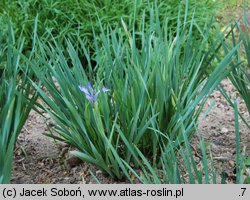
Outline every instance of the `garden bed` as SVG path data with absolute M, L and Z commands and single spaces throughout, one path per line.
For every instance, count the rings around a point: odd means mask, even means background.
M 69 154 L 70 146 L 56 142 L 52 139 L 41 134 L 47 130 L 46 126 L 41 116 L 33 111 L 32 111 L 19 137 L 15 154 L 13 173 L 11 183 L 73 183 L 77 184 L 88 183 L 96 183 L 96 181 L 89 172 L 89 169 L 98 178 L 101 183 L 125 183 L 122 181 L 117 182 L 104 174 L 90 164 L 84 163 L 77 159 L 71 158 Z M 218 179 L 224 170 L 228 177 L 228 181 L 232 183 L 235 181 L 235 156 L 236 152 L 235 143 L 234 113 L 233 109 L 222 96 L 219 91 L 214 91 L 203 110 L 205 112 L 214 100 L 217 101 L 205 119 L 202 119 L 203 115 L 202 113 L 199 120 L 199 128 L 197 133 L 191 142 L 194 153 L 195 159 L 198 165 L 201 161 L 201 153 L 199 149 L 199 141 L 200 135 L 204 137 L 210 148 L 215 161 L 215 166 L 218 172 Z M 250 133 L 248 128 L 241 122 L 240 128 L 241 142 L 242 146 L 246 144 L 246 155 L 250 155 Z M 244 103 L 240 98 L 239 101 L 239 110 L 247 120 L 249 119 L 249 115 Z M 227 91 L 232 95 L 237 93 L 234 88 L 228 80 L 224 80 L 222 83 Z

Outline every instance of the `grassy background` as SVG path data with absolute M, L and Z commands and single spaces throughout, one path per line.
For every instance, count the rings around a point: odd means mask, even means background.
M 103 1 L 97 0 L 64 0 L 60 1 L 48 0 L 0 0 L 0 23 L 2 29 L 1 34 L 6 34 L 7 30 L 6 25 L 9 17 L 13 24 L 14 30 L 18 35 L 22 32 L 27 39 L 31 37 L 35 18 L 38 14 L 38 23 L 37 32 L 39 36 L 48 37 L 48 31 L 61 41 L 66 36 L 74 39 L 78 35 L 85 40 L 91 40 L 92 36 L 92 28 L 98 33 L 100 29 L 99 20 L 100 20 L 103 26 L 109 25 L 113 27 L 117 25 L 121 27 L 121 17 L 125 21 L 131 31 L 134 20 L 138 30 L 141 26 L 143 16 L 145 10 L 145 19 L 148 24 L 149 22 L 149 9 L 148 0 L 136 0 L 132 1 L 128 0 L 123 1 L 119 0 L 107 0 Z M 167 19 L 170 27 L 174 33 L 176 30 L 176 24 L 179 7 L 182 7 L 182 16 L 184 16 L 186 2 L 182 0 L 158 0 L 157 4 L 159 8 L 159 17 L 162 22 Z M 189 13 L 188 17 L 189 21 L 192 17 L 192 13 L 195 9 L 195 17 L 198 23 L 201 27 L 207 23 L 209 18 L 212 16 L 220 4 L 216 3 L 212 0 L 201 1 L 195 0 L 189 0 L 189 5 L 188 9 Z M 149 0 L 151 6 L 156 1 Z M 27 42 L 30 44 L 28 39 Z

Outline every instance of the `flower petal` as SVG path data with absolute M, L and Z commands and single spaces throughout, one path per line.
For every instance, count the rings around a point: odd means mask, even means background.
M 88 87 L 91 95 L 93 95 L 94 91 L 92 86 L 90 82 L 88 82 Z
M 93 97 L 93 102 L 95 103 L 97 100 L 98 94 L 99 96 L 100 91 L 99 91 L 95 93 Z
M 94 96 L 92 96 L 89 94 L 85 94 L 87 99 L 92 102 L 94 103 L 95 101 Z
M 111 90 L 105 87 L 101 89 L 103 90 L 101 91 L 106 92 L 110 91 Z
M 83 93 L 84 91 L 85 95 L 90 95 L 89 92 L 86 87 L 82 86 L 79 86 L 79 88 Z

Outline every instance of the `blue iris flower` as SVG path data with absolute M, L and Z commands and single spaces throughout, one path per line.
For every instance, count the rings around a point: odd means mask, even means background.
M 87 87 L 83 86 L 79 86 L 79 88 L 83 93 L 84 91 L 84 93 L 86 97 L 90 102 L 95 103 L 97 100 L 97 98 L 100 92 L 100 91 L 99 89 L 96 93 L 94 90 L 90 82 L 88 82 L 88 86 Z M 107 92 L 111 90 L 110 89 L 103 87 L 102 90 L 103 92 Z

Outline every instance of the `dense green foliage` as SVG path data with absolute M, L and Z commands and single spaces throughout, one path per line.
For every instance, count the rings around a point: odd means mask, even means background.
M 104 26 L 110 25 L 113 29 L 116 25 L 121 28 L 121 17 L 128 25 L 128 27 L 131 31 L 134 21 L 138 31 L 140 28 L 142 23 L 141 19 L 144 14 L 146 15 L 146 23 L 148 24 L 149 19 L 148 12 L 149 8 L 148 1 L 152 5 L 156 1 L 152 0 L 123 0 L 102 0 L 62 0 L 58 1 L 50 0 L 0 0 L 0 16 L 1 34 L 4 34 L 5 30 L 7 30 L 6 26 L 9 16 L 13 23 L 14 29 L 17 34 L 23 33 L 27 40 L 31 37 L 32 33 L 31 31 L 36 17 L 38 14 L 38 35 L 50 39 L 47 33 L 48 29 L 57 38 L 61 40 L 66 36 L 75 40 L 78 35 L 86 40 L 91 40 L 92 38 L 93 28 L 96 33 L 99 31 L 99 19 Z M 159 10 L 158 14 L 162 24 L 166 18 L 169 22 L 170 29 L 174 32 L 176 31 L 176 25 L 179 8 L 182 8 L 181 12 L 184 17 L 185 7 L 189 10 L 188 20 L 191 20 L 193 11 L 195 10 L 195 18 L 198 24 L 202 27 L 207 23 L 216 10 L 219 4 L 214 2 L 211 0 L 202 1 L 196 0 L 189 0 L 189 7 L 185 6 L 186 1 L 180 0 L 158 0 L 157 3 Z

